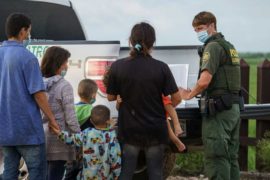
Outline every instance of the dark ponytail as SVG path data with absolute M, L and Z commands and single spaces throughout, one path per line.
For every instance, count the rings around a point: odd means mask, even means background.
M 136 57 L 137 55 L 141 53 L 145 56 L 149 55 L 154 43 L 155 43 L 156 39 L 155 35 L 155 31 L 153 27 L 150 24 L 143 22 L 136 24 L 132 27 L 131 34 L 129 38 L 129 42 L 131 46 L 130 56 L 132 57 Z

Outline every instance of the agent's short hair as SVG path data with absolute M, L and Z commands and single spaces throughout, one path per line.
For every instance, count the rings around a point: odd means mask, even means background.
M 213 13 L 205 11 L 203 11 L 199 13 L 194 17 L 192 24 L 193 27 L 196 27 L 200 25 L 210 25 L 208 24 L 214 23 L 215 29 L 216 30 L 217 28 L 216 21 L 217 23 L 216 18 Z
M 103 105 L 98 105 L 94 107 L 91 112 L 91 120 L 94 125 L 104 125 L 110 118 L 110 112 L 109 108 Z
M 56 71 L 65 63 L 67 62 L 69 57 L 70 57 L 70 52 L 67 50 L 63 48 L 56 46 L 52 46 L 47 49 L 42 59 L 41 64 L 41 70 L 43 77 L 47 77 L 46 78 L 56 75 Z
M 98 89 L 97 85 L 95 81 L 90 79 L 85 79 L 81 80 L 78 86 L 78 94 L 80 98 L 89 99 L 91 99 L 93 95 L 94 94 L 96 93 Z
M 6 21 L 5 28 L 6 36 L 9 38 L 14 37 L 18 37 L 19 33 L 20 32 L 22 28 L 28 29 L 30 27 L 31 23 L 31 22 L 30 18 L 25 15 L 21 13 L 13 13 L 8 16 Z

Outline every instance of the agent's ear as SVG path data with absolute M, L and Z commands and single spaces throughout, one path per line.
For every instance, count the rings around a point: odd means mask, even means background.
M 208 26 L 213 30 L 216 31 L 216 28 L 214 23 L 212 23 Z

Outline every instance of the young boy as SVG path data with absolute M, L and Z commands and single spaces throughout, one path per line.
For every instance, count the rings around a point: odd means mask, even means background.
M 60 131 L 52 127 L 52 130 L 58 135 L 59 139 L 67 144 L 72 145 L 83 148 L 83 169 L 76 178 L 82 180 L 95 179 L 100 179 L 104 180 L 111 179 L 118 179 L 121 169 L 121 153 L 120 146 L 116 137 L 116 133 L 113 128 L 109 128 L 110 116 L 110 110 L 105 106 L 101 105 L 97 105 L 92 109 L 90 122 L 94 125 L 94 128 L 90 127 L 86 129 L 80 133 L 73 134 L 69 134 L 65 131 Z
M 173 143 L 174 143 L 177 148 L 179 152 L 183 152 L 186 148 L 185 146 L 178 137 L 183 133 L 183 131 L 180 125 L 178 117 L 175 109 L 172 105 L 172 103 L 169 97 L 168 96 L 166 97 L 162 96 L 164 107 L 166 111 L 166 112 L 172 121 L 174 129 L 174 133 L 169 119 L 168 117 L 167 119 L 168 129 L 169 137 Z
M 78 102 L 75 106 L 76 115 L 81 128 L 81 130 L 83 130 L 89 127 L 93 127 L 93 126 L 89 120 L 91 113 L 92 107 L 93 109 L 92 105 L 95 101 L 98 88 L 96 82 L 90 79 L 83 79 L 85 80 L 81 80 L 78 86 L 78 94 L 80 98 L 80 102 Z
M 90 79 L 84 79 L 82 80 L 81 80 L 78 86 L 78 94 L 80 98 L 79 102 L 75 104 L 75 109 L 76 115 L 82 132 L 86 128 L 90 127 L 94 127 L 92 123 L 89 120 L 93 106 L 92 105 L 95 101 L 96 95 L 98 88 L 96 82 Z M 82 152 L 81 148 L 76 148 L 76 161 L 70 161 L 66 163 L 66 168 L 64 180 L 71 180 L 76 179 L 76 178 L 78 174 L 82 169 Z

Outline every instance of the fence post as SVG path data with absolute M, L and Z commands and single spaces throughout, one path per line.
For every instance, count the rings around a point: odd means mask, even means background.
M 241 88 L 244 89 L 243 93 L 245 104 L 248 104 L 249 100 L 249 78 L 250 68 L 249 66 L 244 59 L 242 59 L 240 60 L 241 72 Z M 245 145 L 240 142 L 239 153 L 239 165 L 241 170 L 243 171 L 247 171 L 248 157 L 248 146 Z M 240 133 L 240 139 L 241 141 L 241 137 L 248 137 L 248 119 L 243 119 L 241 120 Z
M 270 79 L 270 63 L 266 58 L 264 61 L 257 66 L 257 103 L 270 103 Z M 257 139 L 259 139 L 263 137 L 265 132 L 266 131 L 270 129 L 270 121 L 268 121 L 261 119 L 257 119 L 256 130 L 256 135 Z M 258 158 L 256 154 L 256 168 L 257 170 L 261 170 L 262 166 L 259 159 Z

